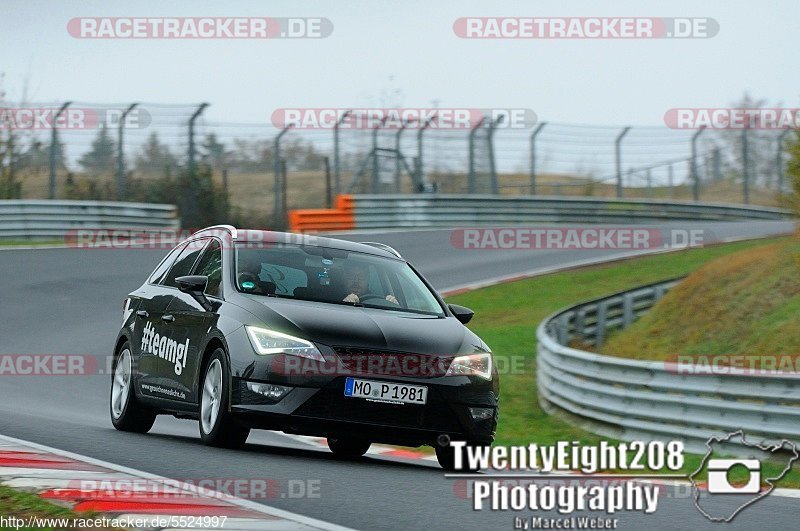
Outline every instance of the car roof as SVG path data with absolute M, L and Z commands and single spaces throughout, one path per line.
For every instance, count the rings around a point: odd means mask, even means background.
M 357 252 L 395 259 L 403 260 L 400 254 L 390 246 L 375 242 L 365 242 L 361 243 L 323 236 L 308 234 L 273 231 L 254 229 L 238 229 L 229 225 L 218 225 L 199 230 L 191 235 L 189 239 L 223 233 L 229 234 L 235 243 L 250 243 L 254 244 L 261 243 L 288 244 L 301 245 L 335 249 L 351 252 Z

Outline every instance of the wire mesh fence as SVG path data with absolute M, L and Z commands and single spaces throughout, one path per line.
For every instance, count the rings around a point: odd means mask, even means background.
M 0 104 L 0 196 L 10 198 L 58 198 L 182 202 L 185 208 L 203 209 L 201 198 L 225 197 L 223 212 L 229 217 L 253 223 L 280 225 L 286 209 L 324 207 L 336 193 L 491 193 L 509 195 L 611 196 L 663 198 L 778 205 L 779 190 L 788 191 L 784 156 L 791 138 L 785 130 L 678 130 L 665 127 L 632 127 L 623 135 L 623 127 L 551 123 L 516 128 L 488 116 L 459 129 L 412 122 L 389 125 L 381 122 L 371 127 L 349 127 L 345 118 L 331 128 L 279 128 L 271 124 L 206 121 L 204 105 L 126 104 L 104 105 L 81 102 L 38 104 Z M 281 185 L 282 167 L 285 171 L 285 185 Z

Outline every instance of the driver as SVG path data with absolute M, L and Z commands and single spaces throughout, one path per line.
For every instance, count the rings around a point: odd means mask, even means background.
M 374 298 L 381 298 L 380 296 L 369 293 L 369 272 L 367 266 L 360 264 L 348 264 L 344 273 L 344 282 L 345 292 L 349 293 L 343 300 L 343 302 L 358 303 L 363 299 Z M 392 294 L 386 295 L 385 300 L 395 305 L 399 305 L 398 300 Z

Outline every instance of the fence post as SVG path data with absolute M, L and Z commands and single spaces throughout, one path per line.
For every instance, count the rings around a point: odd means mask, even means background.
M 647 196 L 650 197 L 652 196 L 652 179 L 651 168 L 647 168 L 646 171 Z
M 326 194 L 326 208 L 332 208 L 332 192 L 331 177 L 330 164 L 329 157 L 325 156 L 324 159 L 325 176 Z
M 339 130 L 340 126 L 350 115 L 352 111 L 347 110 L 336 123 L 334 127 L 334 188 L 335 194 L 339 194 L 341 189 L 340 170 L 339 140 Z
M 541 122 L 532 133 L 530 137 L 530 191 L 531 195 L 536 195 L 536 151 L 535 144 L 536 138 L 541 131 L 547 124 L 547 122 Z
M 783 164 L 783 147 L 786 135 L 789 133 L 790 129 L 784 129 L 780 134 L 777 141 L 776 158 L 777 185 L 779 194 L 783 194 L 784 178 L 785 180 Z
M 281 176 L 281 212 L 282 216 L 280 228 L 286 230 L 288 226 L 287 192 L 287 173 L 286 160 L 282 158 L 280 162 Z
M 195 112 L 190 118 L 189 123 L 188 146 L 188 168 L 190 176 L 193 178 L 195 173 L 195 140 L 194 142 L 195 132 L 194 127 L 195 121 L 209 104 L 207 103 L 201 103 L 197 110 Z
M 617 185 L 616 194 L 619 199 L 623 197 L 622 173 L 621 148 L 621 141 L 631 128 L 630 126 L 625 126 L 615 140 L 615 157 L 616 169 Z
M 476 132 L 481 128 L 487 117 L 483 117 L 470 131 L 469 136 L 469 158 L 468 181 L 468 193 L 474 194 L 476 190 L 475 173 L 475 155 L 474 151 L 475 137 Z
M 51 132 L 51 141 L 49 163 L 49 188 L 48 195 L 49 199 L 55 199 L 56 191 L 56 176 L 57 156 L 61 146 L 58 145 L 57 126 L 58 120 L 62 114 L 72 102 L 65 102 L 56 113 L 52 121 Z
M 414 183 L 415 192 L 420 192 L 424 190 L 425 184 L 425 180 L 423 162 L 423 133 L 430 125 L 436 117 L 438 113 L 436 111 L 431 117 L 427 119 L 417 132 L 417 146 L 416 169 L 416 183 Z
M 372 170 L 371 189 L 371 193 L 378 193 L 379 177 L 379 169 L 378 146 L 377 139 L 380 128 L 384 125 L 388 117 L 389 116 L 385 116 L 372 131 L 372 150 L 371 154 L 372 160 Z
M 499 195 L 499 187 L 496 168 L 494 149 L 494 133 L 497 126 L 503 122 L 505 115 L 501 115 L 495 120 L 490 121 L 488 128 L 488 139 L 487 137 L 489 156 L 490 180 L 492 193 L 495 195 Z
M 743 200 L 745 204 L 749 204 L 749 182 L 750 178 L 749 171 L 749 152 L 748 131 L 748 127 L 745 127 L 742 131 L 742 161 L 743 183 Z
M 400 187 L 402 165 L 401 160 L 401 134 L 407 126 L 408 122 L 402 120 L 401 125 L 396 134 L 395 139 L 395 192 L 399 194 L 401 185 Z
M 696 133 L 693 134 L 691 141 L 691 168 L 690 166 L 693 188 L 693 201 L 699 201 L 699 179 L 697 165 L 697 141 L 699 137 L 705 129 L 705 126 L 701 126 Z
M 281 197 L 285 187 L 282 182 L 282 174 L 280 154 L 280 139 L 296 124 L 290 124 L 285 127 L 276 136 L 274 140 L 273 158 L 274 186 L 274 204 L 273 219 L 274 225 L 277 229 L 282 226 L 285 215 L 281 210 L 285 200 Z
M 721 172 L 721 157 L 720 148 L 715 147 L 713 151 L 713 172 L 714 180 L 717 181 L 721 180 L 722 177 Z
M 133 103 L 122 113 L 118 127 L 117 156 L 117 200 L 125 200 L 127 196 L 127 181 L 125 173 L 124 150 L 123 136 L 125 121 L 129 113 L 135 109 L 138 105 L 137 103 Z

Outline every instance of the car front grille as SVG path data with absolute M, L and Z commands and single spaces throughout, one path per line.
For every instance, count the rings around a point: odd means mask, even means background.
M 388 350 L 370 349 L 351 347 L 335 346 L 334 350 L 342 366 L 351 373 L 355 375 L 368 375 L 390 377 L 433 378 L 444 376 L 454 356 L 442 356 L 401 352 Z

